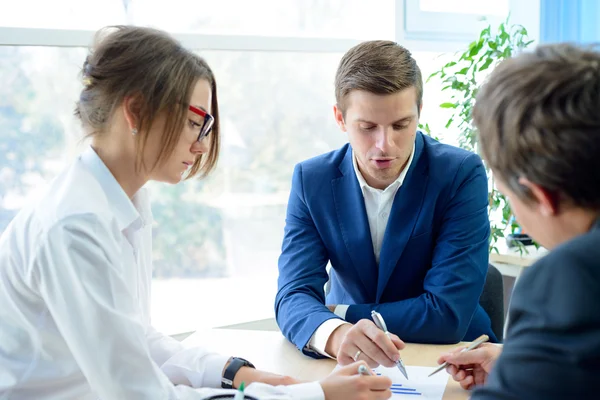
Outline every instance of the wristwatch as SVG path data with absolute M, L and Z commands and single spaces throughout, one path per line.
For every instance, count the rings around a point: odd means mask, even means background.
M 229 362 L 229 364 L 225 370 L 222 377 L 221 382 L 221 387 L 227 389 L 232 389 L 235 376 L 241 367 L 249 367 L 255 369 L 254 365 L 248 361 L 242 358 L 236 357 L 232 357 Z

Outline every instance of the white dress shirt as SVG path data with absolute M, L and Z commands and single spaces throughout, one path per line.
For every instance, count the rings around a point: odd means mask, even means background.
M 415 149 L 414 144 L 412 151 L 406 166 L 402 171 L 396 180 L 383 190 L 374 188 L 368 185 L 358 168 L 356 158 L 354 153 L 352 153 L 352 158 L 354 170 L 362 192 L 370 230 L 371 237 L 376 263 L 379 264 L 379 260 L 383 239 L 396 193 L 401 186 L 411 165 L 414 155 Z M 333 318 L 322 323 L 317 329 L 311 338 L 308 345 L 309 349 L 331 358 L 332 356 L 326 353 L 325 349 L 327 342 L 333 331 L 346 322 L 344 321 L 349 305 L 337 305 L 333 313 L 342 319 Z
M 202 387 L 219 388 L 222 371 L 229 357 L 213 353 L 203 348 L 186 348 L 179 342 L 154 330 L 150 324 L 150 312 L 152 216 L 146 189 L 141 189 L 131 201 L 94 150 L 89 148 L 67 169 L 51 183 L 46 194 L 18 214 L 0 238 L 0 399 L 104 399 L 202 399 L 223 389 L 192 389 Z M 253 384 L 248 387 L 248 393 L 274 399 L 324 399 L 320 384 L 314 382 L 286 387 Z

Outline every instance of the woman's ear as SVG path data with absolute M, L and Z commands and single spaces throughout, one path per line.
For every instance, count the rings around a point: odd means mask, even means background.
M 129 126 L 129 130 L 133 132 L 138 130 L 139 126 L 140 117 L 141 111 L 141 100 L 139 96 L 129 96 L 124 99 L 123 104 L 123 108 L 124 116 Z

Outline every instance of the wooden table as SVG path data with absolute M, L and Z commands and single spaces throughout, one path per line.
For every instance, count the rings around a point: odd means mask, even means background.
M 210 329 L 196 332 L 183 341 L 188 346 L 201 345 L 225 355 L 238 356 L 249 360 L 259 369 L 290 376 L 303 380 L 319 380 L 328 375 L 336 365 L 335 361 L 327 359 L 318 360 L 305 356 L 283 337 L 280 332 L 266 331 L 257 331 L 230 329 Z M 424 366 L 437 366 L 436 360 L 440 354 L 458 346 L 456 345 L 438 345 L 408 344 L 402 352 L 402 357 L 405 365 Z M 468 398 L 469 392 L 464 390 L 449 377 L 443 399 L 448 400 L 460 400 Z

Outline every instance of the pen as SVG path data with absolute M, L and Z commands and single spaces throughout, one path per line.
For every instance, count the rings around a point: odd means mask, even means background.
M 484 334 L 479 337 L 474 341 L 467 347 L 462 349 L 461 352 L 469 351 L 474 349 L 489 340 L 488 336 Z M 435 369 L 432 373 L 427 376 L 430 377 L 448 366 L 448 362 L 445 362 Z
M 383 331 L 389 336 L 389 333 L 386 326 L 385 322 L 380 314 L 374 310 L 372 310 L 371 313 L 372 319 L 373 319 L 376 326 Z M 402 373 L 407 380 L 409 379 L 407 373 L 406 368 L 401 358 L 400 357 L 396 363 L 396 364 L 401 373 Z
M 358 373 L 361 375 L 369 376 L 372 375 L 369 370 L 366 366 L 361 364 L 358 368 Z
M 243 381 L 235 395 L 234 400 L 244 400 L 244 389 L 245 385 Z

